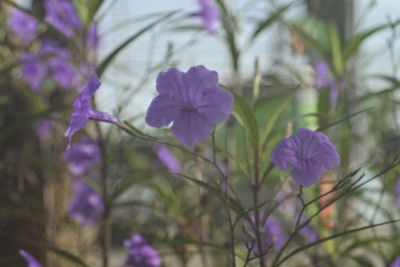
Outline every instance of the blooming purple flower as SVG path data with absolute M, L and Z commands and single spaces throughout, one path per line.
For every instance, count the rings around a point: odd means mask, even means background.
M 399 256 L 398 257 L 397 256 L 391 264 L 390 267 L 400 267 L 400 256 Z
M 96 222 L 100 217 L 104 209 L 104 204 L 102 199 L 99 193 L 95 191 L 92 187 L 82 180 L 77 178 L 73 182 L 74 193 L 69 205 L 68 209 L 71 216 L 76 221 L 81 224 L 91 224 Z
M 51 131 L 52 131 L 53 127 L 51 121 L 47 119 L 39 119 L 36 124 L 36 134 L 40 140 L 44 140 L 48 138 Z
M 79 17 L 73 4 L 70 0 L 45 0 L 45 7 L 46 13 L 45 20 L 56 29 L 61 32 L 68 37 L 73 37 L 74 31 L 81 28 L 81 22 Z
M 308 242 L 314 242 L 318 240 L 319 239 L 319 235 L 318 234 L 315 230 L 311 225 L 306 225 L 306 226 L 302 228 L 299 232 L 306 238 Z
M 174 154 L 167 148 L 164 146 L 158 146 L 156 149 L 156 153 L 158 158 L 163 165 L 172 173 L 176 173 L 180 172 L 181 168 L 181 166 L 178 160 Z
M 23 43 L 28 44 L 32 42 L 36 37 L 39 29 L 39 24 L 37 20 L 28 14 L 17 9 L 13 9 L 10 16 L 9 26 L 10 28 L 18 37 Z
M 81 90 L 73 105 L 74 107 L 69 125 L 64 135 L 67 137 L 68 147 L 69 149 L 70 145 L 71 139 L 74 133 L 85 127 L 85 126 L 89 119 L 113 123 L 116 123 L 118 120 L 113 116 L 109 114 L 99 111 L 95 110 L 91 108 L 91 98 L 100 86 L 100 82 L 95 74 L 92 74 L 86 83 Z
M 217 72 L 209 70 L 203 66 L 197 66 L 191 68 L 185 73 L 173 68 L 159 74 L 157 78 L 157 90 L 159 94 L 152 102 L 147 112 L 146 123 L 151 126 L 160 128 L 168 125 L 173 122 L 172 129 L 172 133 L 178 141 L 186 145 L 191 145 L 196 142 L 206 140 L 214 124 L 218 123 L 228 118 L 232 111 L 231 106 L 233 102 L 233 95 L 223 88 L 218 86 L 218 76 Z
M 49 63 L 51 74 L 52 72 L 53 77 L 57 84 L 64 88 L 70 88 L 76 84 L 77 80 L 75 71 L 71 64 L 67 61 L 61 58 L 55 57 L 49 59 Z
M 28 265 L 28 267 L 42 267 L 42 265 L 38 263 L 36 259 L 31 255 L 29 253 L 22 249 L 19 249 L 19 254 L 27 261 Z
M 210 34 L 215 32 L 215 22 L 217 22 L 220 18 L 220 14 L 218 8 L 213 4 L 211 0 L 198 0 L 198 3 L 200 7 L 200 11 L 192 15 L 199 16 L 202 20 L 203 28 Z
M 335 167 L 339 164 L 340 159 L 333 144 L 332 144 L 327 136 L 322 133 L 302 128 L 300 129 L 298 134 L 292 136 L 284 139 L 278 143 L 271 154 L 271 158 L 276 167 L 282 170 L 286 170 L 292 167 L 292 176 L 295 182 L 303 186 L 309 186 L 319 181 L 325 171 Z
M 314 84 L 315 88 L 320 89 L 324 89 L 322 88 L 329 87 L 330 89 L 330 99 L 332 103 L 336 103 L 338 97 L 339 91 L 338 84 L 336 80 L 333 76 L 328 65 L 324 62 L 322 61 L 318 61 L 314 66 L 315 80 Z
M 71 173 L 77 176 L 84 176 L 89 174 L 91 169 L 93 165 L 100 163 L 101 159 L 101 155 L 99 145 L 97 141 L 88 137 L 84 137 L 70 147 L 70 149 L 64 153 L 63 158 L 68 164 L 69 169 Z
M 128 256 L 126 260 L 125 265 L 135 267 L 139 266 L 142 267 L 157 267 L 161 266 L 161 259 L 157 250 L 148 244 L 142 236 L 138 234 L 134 234 L 130 239 L 124 241 L 124 246 L 128 251 Z
M 41 42 L 40 50 L 40 54 L 43 55 L 49 55 L 59 57 L 57 58 L 67 59 L 71 58 L 71 52 L 68 50 L 60 46 L 57 41 L 50 39 L 46 39 Z
M 37 92 L 41 89 L 42 83 L 45 78 L 47 74 L 47 67 L 46 65 L 39 56 L 39 55 L 29 53 L 25 53 L 27 54 L 22 55 L 20 59 L 22 64 L 22 75 L 24 79 L 30 86 L 33 90 Z

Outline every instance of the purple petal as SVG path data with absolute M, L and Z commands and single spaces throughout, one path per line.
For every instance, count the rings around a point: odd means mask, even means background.
M 197 103 L 197 109 L 199 113 L 204 114 L 211 123 L 218 123 L 223 121 L 228 118 L 232 111 L 232 105 L 234 101 L 232 94 L 226 90 L 222 88 L 218 87 L 214 87 L 214 88 L 209 90 L 209 91 L 204 93 L 201 98 Z
M 299 184 L 303 186 L 309 186 L 315 183 L 318 183 L 321 178 L 323 175 L 323 171 L 324 171 L 321 165 L 315 160 L 305 160 L 307 161 L 302 161 L 302 166 L 300 167 L 294 167 L 292 173 L 293 180 Z
M 186 96 L 185 100 L 195 105 L 203 98 L 203 94 L 215 89 L 218 88 L 218 76 L 217 72 L 208 70 L 208 69 L 201 65 L 192 67 L 184 74 L 184 78 L 185 82 L 184 85 L 187 92 L 187 96 Z
M 51 131 L 52 131 L 53 127 L 51 121 L 47 119 L 39 119 L 37 123 L 36 124 L 36 133 L 40 140 L 44 140 L 48 138 Z
M 38 263 L 36 259 L 34 257 L 24 250 L 23 249 L 19 249 L 19 254 L 27 261 L 28 265 L 28 267 L 42 267 L 42 265 Z
M 315 230 L 311 225 L 308 225 L 304 227 L 300 230 L 300 232 L 307 240 L 307 241 L 311 243 L 317 241 L 319 238 L 318 234 Z
M 37 54 L 25 54 L 21 56 L 22 70 L 22 74 L 23 78 L 27 81 L 30 86 L 34 91 L 38 92 L 41 88 L 43 81 L 47 75 L 47 67 L 46 65 Z
M 133 234 L 130 240 L 124 240 L 124 245 L 128 250 L 128 255 L 124 265 L 128 266 L 135 267 L 137 266 L 144 267 L 157 267 L 161 266 L 161 259 L 157 250 L 148 244 L 141 235 L 137 234 Z
M 22 42 L 26 44 L 30 44 L 36 37 L 38 33 L 39 28 L 39 24 L 37 20 L 28 14 L 17 9 L 13 9 L 10 15 L 9 27 L 18 37 Z
M 322 61 L 318 61 L 314 66 L 315 78 L 315 88 L 320 89 L 330 86 L 331 80 L 330 68 L 329 67 L 326 63 Z
M 68 37 L 72 37 L 74 33 L 74 30 L 81 28 L 81 22 L 79 18 L 75 8 L 73 4 L 70 0 L 46 0 L 45 3 L 46 14 L 45 19 L 48 23 Z
M 43 55 L 47 55 L 56 56 L 63 59 L 70 59 L 71 57 L 71 52 L 65 48 L 64 48 L 59 45 L 57 41 L 49 39 L 46 39 L 41 42 L 40 50 L 40 54 Z
M 95 50 L 97 49 L 99 44 L 99 40 L 97 28 L 97 24 L 94 22 L 89 26 L 86 37 L 86 44 L 89 49 L 94 51 Z
M 209 0 L 198 0 L 199 6 L 200 4 L 201 9 L 198 13 L 202 20 L 203 24 L 203 28 L 209 33 L 214 33 L 215 29 L 215 24 L 220 18 L 220 14 L 218 8 Z
M 184 73 L 181 72 L 175 68 L 172 68 L 165 72 L 161 72 L 157 77 L 156 84 L 156 88 L 160 95 L 163 95 L 180 100 L 186 99 L 187 91 L 186 85 L 183 76 Z
M 96 222 L 100 217 L 104 209 L 104 204 L 102 199 L 99 193 L 97 193 L 94 189 L 81 179 L 75 179 L 73 183 L 74 194 L 69 204 L 68 210 L 72 218 L 81 224 L 92 224 Z
M 174 120 L 178 113 L 182 108 L 179 102 L 174 99 L 174 98 L 163 95 L 160 95 L 154 98 L 148 109 L 146 117 L 146 122 L 149 126 L 156 127 L 162 127 L 167 126 Z
M 90 119 L 104 122 L 113 123 L 117 123 L 119 122 L 117 118 L 110 114 L 100 111 L 92 109 L 90 109 L 88 114 L 89 118 Z
M 180 164 L 178 160 L 175 156 L 169 149 L 164 146 L 160 146 L 156 148 L 156 153 L 158 158 L 165 167 L 172 173 L 176 173 L 180 172 L 181 168 Z
M 177 140 L 186 145 L 190 146 L 197 142 L 205 141 L 210 133 L 212 126 L 211 124 L 205 115 L 200 114 L 196 111 L 183 111 L 178 114 L 175 119 L 174 123 L 172 127 L 172 133 Z
M 271 154 L 271 158 L 276 167 L 282 170 L 286 170 L 290 168 L 292 166 L 296 166 L 298 162 L 298 159 L 296 151 L 298 150 L 300 143 L 297 137 L 293 136 L 284 139 L 277 144 L 276 147 Z
M 76 84 L 77 79 L 77 75 L 74 69 L 71 64 L 63 59 L 59 58 L 51 58 L 49 61 L 50 69 L 53 76 L 58 85 L 59 85 L 64 88 L 70 88 Z
M 390 267 L 400 267 L 400 256 L 397 256 L 391 264 Z

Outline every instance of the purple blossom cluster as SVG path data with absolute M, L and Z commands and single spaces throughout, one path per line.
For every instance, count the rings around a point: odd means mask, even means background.
M 42 267 L 42 265 L 38 263 L 38 261 L 30 254 L 24 250 L 23 249 L 19 249 L 19 253 L 26 261 L 28 265 L 26 266 L 29 267 Z
M 314 72 L 315 78 L 314 85 L 316 89 L 330 88 L 330 100 L 332 103 L 336 103 L 339 96 L 339 86 L 337 81 L 333 75 L 332 74 L 330 68 L 326 63 L 322 61 L 318 61 L 314 66 Z
M 124 241 L 124 246 L 128 251 L 128 255 L 125 264 L 126 266 L 137 267 L 137 266 L 144 267 L 157 267 L 161 266 L 161 259 L 157 250 L 148 244 L 142 236 L 138 234 L 133 234 L 130 239 Z
M 17 9 L 13 9 L 10 15 L 9 26 L 10 30 L 14 33 L 15 33 L 21 42 L 25 44 L 29 44 L 33 42 L 37 36 L 39 29 L 39 24 L 37 20 L 31 16 Z

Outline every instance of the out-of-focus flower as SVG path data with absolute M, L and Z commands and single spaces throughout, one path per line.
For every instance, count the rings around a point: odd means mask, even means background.
M 32 42 L 36 37 L 38 33 L 39 28 L 39 24 L 37 20 L 28 14 L 17 9 L 13 9 L 10 15 L 9 27 L 18 37 L 23 43 L 28 44 Z
M 315 229 L 310 225 L 306 225 L 306 226 L 302 228 L 299 232 L 306 238 L 308 242 L 314 242 L 318 240 L 319 238 L 319 236 Z
M 91 108 L 91 99 L 94 94 L 100 86 L 100 82 L 95 74 L 92 74 L 86 83 L 81 90 L 78 96 L 73 105 L 74 108 L 72 113 L 70 122 L 68 127 L 64 135 L 67 137 L 68 147 L 69 148 L 73 134 L 83 128 L 87 123 L 89 119 L 113 123 L 116 123 L 118 120 L 113 116 L 109 114 L 99 111 L 95 110 Z
M 88 137 L 84 137 L 71 146 L 69 150 L 65 152 L 63 158 L 68 164 L 69 169 L 71 173 L 77 176 L 84 176 L 90 174 L 90 171 L 94 165 L 100 163 L 101 159 L 101 154 L 99 146 L 97 141 Z
M 59 58 L 66 59 L 72 58 L 71 57 L 71 52 L 65 48 L 61 47 L 58 43 L 57 41 L 50 39 L 46 39 L 42 41 L 40 47 L 40 52 L 38 52 L 42 55 L 46 55 L 55 56 Z
M 46 64 L 43 62 L 39 55 L 29 53 L 25 53 L 27 54 L 22 55 L 20 59 L 22 64 L 22 75 L 25 81 L 28 83 L 32 90 L 36 91 L 36 92 L 40 91 L 43 81 L 46 76 L 48 72 Z
M 22 249 L 19 249 L 19 254 L 27 261 L 28 265 L 27 267 L 42 267 L 42 265 L 38 263 L 36 259 L 31 255 L 29 253 Z
M 322 61 L 318 61 L 314 66 L 315 80 L 314 84 L 315 88 L 320 89 L 322 89 L 328 87 L 330 88 L 330 99 L 332 103 L 336 103 L 339 93 L 339 89 L 338 84 L 335 78 L 332 74 L 329 67 L 326 63 Z
M 63 33 L 66 37 L 72 37 L 75 31 L 81 28 L 82 24 L 79 17 L 73 4 L 70 0 L 45 0 L 45 7 L 46 13 L 45 20 L 56 29 Z
M 67 61 L 61 58 L 55 57 L 49 59 L 49 65 L 51 73 L 53 77 L 57 84 L 64 88 L 70 88 L 76 84 L 77 80 L 76 72 L 75 71 L 71 64 Z
M 161 163 L 172 173 L 176 173 L 180 172 L 181 168 L 181 166 L 178 160 L 174 154 L 167 148 L 164 146 L 158 146 L 155 151 L 156 151 L 156 154 Z
M 390 267 L 400 267 L 400 256 L 399 256 L 398 257 L 397 256 L 391 264 Z
M 91 224 L 96 222 L 100 217 L 104 209 L 104 204 L 100 194 L 96 192 L 93 188 L 81 179 L 76 178 L 73 182 L 74 193 L 69 205 L 68 209 L 71 217 L 79 223 L 82 224 Z
M 94 51 L 98 48 L 99 42 L 98 32 L 97 27 L 97 25 L 94 21 L 89 27 L 86 36 L 86 44 L 88 48 L 89 49 Z
M 51 121 L 47 119 L 39 119 L 36 124 L 36 133 L 40 140 L 46 140 L 49 136 L 53 128 Z
M 269 216 L 264 223 L 262 236 L 261 237 L 263 244 L 264 250 L 271 246 L 275 249 L 278 250 L 282 248 L 288 238 L 282 228 L 277 221 L 274 216 Z M 255 229 L 250 225 L 248 225 L 248 228 L 251 232 L 256 241 L 257 239 L 257 235 Z M 259 247 L 257 241 L 253 245 L 253 251 L 259 254 Z M 250 245 L 249 240 L 245 240 L 249 247 Z M 255 225 L 255 218 L 253 215 L 252 220 Z M 261 212 L 260 219 L 264 216 Z
M 199 16 L 201 18 L 203 27 L 210 34 L 215 32 L 215 24 L 220 18 L 220 14 L 218 9 L 215 5 L 211 0 L 198 0 L 198 3 L 200 7 L 200 10 L 196 13 L 192 14 L 195 16 Z
M 142 236 L 138 234 L 134 234 L 130 239 L 124 241 L 124 246 L 128 251 L 128 256 L 126 260 L 125 265 L 134 267 L 138 266 L 143 267 L 157 267 L 161 266 L 161 259 L 157 250 L 148 244 Z
M 276 167 L 282 170 L 286 170 L 292 167 L 292 176 L 295 182 L 303 186 L 309 186 L 319 181 L 325 171 L 336 167 L 339 163 L 340 159 L 333 144 L 332 144 L 327 136 L 322 133 L 303 128 L 300 129 L 298 134 L 292 136 L 284 139 L 278 143 L 271 154 L 271 158 Z
M 196 142 L 206 140 L 214 124 L 224 121 L 232 112 L 231 108 L 233 101 L 233 95 L 223 88 L 218 86 L 218 76 L 217 72 L 209 70 L 203 66 L 197 66 L 191 68 L 185 73 L 173 68 L 159 74 L 157 78 L 157 90 L 159 94 L 152 102 L 147 111 L 146 122 L 149 126 L 161 128 L 168 125 L 173 122 L 172 129 L 172 133 L 178 141 L 186 145 L 192 145 Z

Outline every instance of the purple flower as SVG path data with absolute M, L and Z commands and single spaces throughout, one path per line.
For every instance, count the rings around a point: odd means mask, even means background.
M 395 200 L 396 206 L 400 213 L 400 180 L 398 180 L 395 185 Z
M 52 75 L 57 84 L 64 88 L 70 88 L 76 84 L 77 80 L 75 71 L 71 64 L 67 61 L 61 58 L 55 57 L 49 59 L 49 64 Z
M 315 230 L 311 225 L 307 225 L 301 229 L 300 232 L 307 240 L 307 241 L 311 243 L 317 241 L 319 239 L 319 235 L 318 234 Z
M 211 0 L 198 0 L 198 4 L 200 5 L 200 11 L 192 15 L 199 16 L 202 20 L 203 28 L 210 34 L 215 32 L 215 22 L 217 22 L 220 18 L 220 14 L 218 8 L 213 4 Z
M 174 154 L 167 148 L 164 146 L 158 146 L 156 149 L 156 153 L 158 158 L 163 165 L 172 173 L 176 173 L 180 172 L 181 168 L 180 164 L 178 160 Z
M 51 121 L 47 119 L 40 119 L 37 121 L 36 128 L 36 134 L 40 140 L 44 140 L 48 138 L 51 131 L 52 131 L 53 127 Z
M 99 193 L 97 193 L 94 189 L 81 179 L 75 179 L 73 182 L 74 193 L 69 205 L 68 209 L 71 216 L 74 220 L 81 224 L 91 224 L 96 222 L 100 217 L 104 209 L 104 204 L 102 199 Z
M 23 43 L 28 44 L 32 42 L 36 37 L 39 29 L 39 24 L 36 19 L 26 13 L 21 11 L 17 9 L 13 9 L 11 14 L 10 17 L 9 25 L 10 29 L 14 32 Z
M 68 164 L 69 169 L 71 173 L 77 176 L 84 176 L 89 174 L 91 169 L 92 169 L 93 165 L 100 163 L 101 159 L 101 155 L 99 146 L 97 141 L 88 137 L 84 137 L 70 147 L 70 149 L 64 153 L 63 158 Z
M 397 256 L 391 264 L 390 267 L 400 267 L 400 256 L 399 256 L 398 257 Z
M 129 239 L 124 241 L 124 246 L 128 251 L 128 256 L 126 260 L 125 265 L 135 267 L 139 266 L 142 267 L 157 267 L 161 266 L 161 259 L 157 250 L 149 245 L 140 234 L 135 234 Z
M 45 55 L 49 55 L 59 57 L 57 58 L 67 59 L 71 58 L 71 52 L 68 50 L 60 46 L 57 41 L 49 39 L 46 39 L 41 42 L 40 50 L 40 54 Z
M 45 19 L 48 23 L 56 29 L 61 32 L 68 37 L 72 37 L 75 30 L 81 28 L 81 22 L 79 17 L 73 4 L 70 0 L 45 0 L 45 6 L 46 14 Z
M 328 87 L 330 88 L 330 99 L 332 103 L 336 103 L 338 97 L 339 91 L 338 84 L 336 80 L 331 73 L 329 66 L 324 62 L 322 61 L 318 61 L 314 66 L 315 78 L 314 86 L 318 89 L 322 89 Z
M 333 144 L 332 144 L 327 136 L 322 133 L 302 128 L 300 129 L 298 134 L 292 136 L 284 139 L 278 143 L 271 154 L 271 158 L 276 167 L 282 170 L 286 170 L 292 167 L 292 176 L 295 182 L 303 186 L 309 186 L 319 181 L 325 170 L 328 170 L 336 167 L 339 163 L 340 159 Z
M 218 76 L 217 72 L 209 70 L 203 66 L 197 66 L 191 68 L 185 73 L 173 68 L 159 74 L 157 78 L 157 90 L 159 94 L 152 102 L 147 112 L 146 123 L 151 126 L 160 128 L 168 125 L 173 122 L 172 129 L 172 133 L 178 141 L 186 145 L 191 145 L 196 142 L 206 140 L 214 124 L 218 123 L 228 118 L 232 111 L 231 106 L 233 102 L 233 95 L 223 88 L 218 86 Z
M 261 237 L 263 244 L 264 249 L 266 249 L 271 245 L 277 250 L 281 249 L 282 247 L 285 243 L 288 237 L 287 236 L 277 221 L 273 216 L 269 216 L 267 220 L 264 223 L 263 232 Z M 253 235 L 256 240 L 257 240 L 256 233 L 255 229 L 250 225 L 249 224 L 249 229 Z M 256 241 L 253 246 L 253 250 L 259 254 L 259 250 L 257 241 Z M 255 225 L 255 218 L 253 215 L 252 220 Z M 261 212 L 260 216 L 260 220 L 263 216 Z M 250 244 L 249 241 L 246 241 L 249 247 Z
M 89 119 L 108 122 L 112 123 L 116 123 L 118 120 L 111 115 L 100 111 L 95 110 L 91 108 L 91 98 L 100 86 L 100 82 L 95 74 L 92 74 L 86 83 L 81 90 L 73 105 L 74 107 L 69 125 L 64 135 L 67 137 L 68 147 L 69 149 L 70 145 L 71 139 L 74 133 L 85 127 L 85 126 Z
M 98 48 L 99 42 L 98 32 L 96 23 L 92 23 L 89 27 L 86 36 L 86 45 L 88 48 L 89 49 L 94 51 Z
M 46 65 L 39 56 L 39 55 L 27 53 L 27 54 L 22 55 L 20 59 L 22 64 L 22 75 L 24 79 L 30 86 L 33 90 L 37 92 L 41 89 L 42 83 L 45 78 L 47 74 L 47 67 Z
M 27 261 L 28 265 L 28 267 L 42 267 L 42 265 L 38 263 L 36 259 L 31 255 L 29 253 L 22 249 L 19 249 L 19 254 Z

